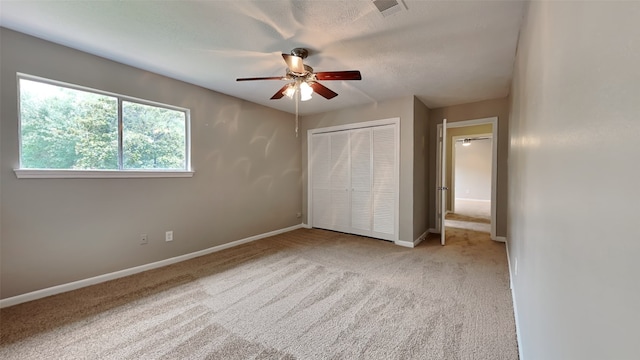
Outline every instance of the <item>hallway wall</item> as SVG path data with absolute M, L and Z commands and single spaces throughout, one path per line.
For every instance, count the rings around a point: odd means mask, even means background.
M 640 151 L 640 73 L 638 69 L 640 62 L 640 2 L 547 2 L 531 1 L 521 32 L 512 86 L 509 161 L 509 219 L 508 246 L 519 329 L 522 360 L 564 360 L 639 359 L 640 292 L 637 279 L 640 272 L 640 237 L 637 230 L 640 217 L 640 167 L 637 162 Z

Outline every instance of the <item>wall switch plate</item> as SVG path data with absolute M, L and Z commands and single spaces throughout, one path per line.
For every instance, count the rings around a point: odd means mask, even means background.
M 165 239 L 167 242 L 172 241 L 173 241 L 173 231 L 166 231 L 165 235 Z
M 141 234 L 140 237 L 140 243 L 141 245 L 148 244 L 148 235 L 146 234 Z

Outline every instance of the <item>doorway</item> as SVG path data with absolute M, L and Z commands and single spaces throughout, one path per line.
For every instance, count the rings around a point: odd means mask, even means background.
M 451 197 L 450 210 L 445 217 L 445 226 L 490 233 L 491 227 L 491 180 L 492 158 L 492 144 L 493 140 L 492 133 L 476 133 L 476 131 L 491 130 L 490 125 L 480 125 L 476 126 L 466 127 L 451 130 L 461 130 L 465 135 L 452 135 L 451 171 L 451 182 L 450 193 Z
M 444 130 L 442 124 L 438 124 L 439 143 L 444 146 L 438 148 L 436 174 L 437 178 L 436 199 L 436 232 L 444 234 L 446 227 L 445 221 L 462 221 L 471 224 L 463 224 L 467 226 L 482 229 L 489 232 L 492 240 L 496 240 L 496 200 L 498 124 L 498 117 L 452 122 L 446 122 Z M 490 195 L 475 195 L 465 198 L 465 194 L 470 194 L 473 189 L 456 189 L 455 184 L 454 168 L 455 145 L 459 139 L 461 143 L 466 139 L 474 139 L 469 141 L 472 148 L 474 141 L 478 144 L 482 141 L 491 141 L 483 145 L 489 145 L 491 154 L 490 169 Z M 486 207 L 489 207 L 489 225 L 486 219 Z M 481 216 L 466 218 L 458 215 L 475 215 Z M 442 235 L 443 243 L 446 236 Z M 456 204 L 456 198 L 461 199 Z M 444 213 L 441 209 L 445 209 Z

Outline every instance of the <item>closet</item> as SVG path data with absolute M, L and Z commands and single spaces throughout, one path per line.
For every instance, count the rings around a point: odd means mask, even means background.
M 309 154 L 311 227 L 327 229 L 389 240 L 397 240 L 398 218 L 398 127 L 397 123 L 322 132 L 321 128 L 310 135 Z

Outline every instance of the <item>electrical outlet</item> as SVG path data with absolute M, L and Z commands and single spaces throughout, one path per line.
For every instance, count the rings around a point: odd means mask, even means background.
M 141 245 L 148 244 L 148 235 L 146 234 L 141 234 L 140 237 L 140 243 Z
M 303 213 L 299 212 L 296 214 L 296 218 L 301 218 L 302 214 Z
M 167 242 L 172 241 L 173 241 L 173 231 L 166 231 L 165 235 L 165 239 Z

